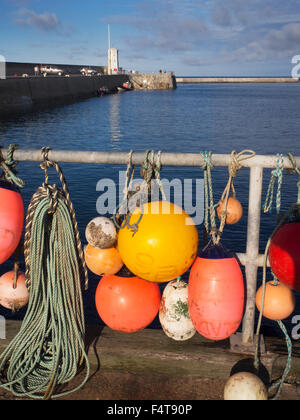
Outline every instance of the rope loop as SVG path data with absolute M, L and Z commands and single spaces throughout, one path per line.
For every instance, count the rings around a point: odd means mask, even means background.
M 25 186 L 25 182 L 15 174 L 19 173 L 16 169 L 18 162 L 13 159 L 13 155 L 14 151 L 18 149 L 18 145 L 16 144 L 10 144 L 8 147 L 7 155 L 7 159 L 5 160 L 2 153 L 1 146 L 0 149 L 0 168 L 1 168 L 3 172 L 3 176 L 6 180 L 12 184 L 15 184 L 17 187 L 22 188 Z
M 214 167 L 212 161 L 212 152 L 200 152 L 203 160 L 203 162 L 201 166 L 204 171 L 205 204 L 205 218 L 204 222 L 205 230 L 205 234 L 204 243 L 206 243 L 208 235 L 211 235 L 214 244 L 219 244 L 226 222 L 228 201 L 231 190 L 234 197 L 236 196 L 233 180 L 237 175 L 238 171 L 243 167 L 242 162 L 255 156 L 255 152 L 247 149 L 237 153 L 236 151 L 232 151 L 230 158 L 230 162 L 228 166 L 229 178 L 226 186 L 221 197 L 220 201 L 224 201 L 224 209 L 222 212 L 219 229 L 217 228 L 216 221 L 216 216 L 215 209 L 218 205 L 214 205 L 211 171 Z M 209 221 L 212 227 L 209 230 Z

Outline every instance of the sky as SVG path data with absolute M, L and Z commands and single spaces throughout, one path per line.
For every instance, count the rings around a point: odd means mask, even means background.
M 123 0 L 0 0 L 0 53 L 9 61 L 23 62 L 92 65 L 107 65 L 108 33 L 108 24 L 111 32 L 111 46 L 119 50 L 119 64 L 123 69 L 149 72 L 161 70 L 172 71 L 178 76 L 290 76 L 293 67 L 292 58 L 296 55 L 300 55 L 300 0 Z

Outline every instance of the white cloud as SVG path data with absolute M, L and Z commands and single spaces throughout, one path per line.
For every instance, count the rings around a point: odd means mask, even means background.
M 50 31 L 58 29 L 62 25 L 55 13 L 46 12 L 42 14 L 38 14 L 32 10 L 24 9 L 20 9 L 17 13 L 16 17 L 14 19 L 15 24 L 22 26 L 30 26 L 35 27 L 40 30 L 46 31 Z
M 300 41 L 300 23 L 292 23 L 284 25 L 278 29 L 273 29 L 269 31 L 262 37 L 257 37 L 239 48 L 231 50 L 224 50 L 220 55 L 224 62 L 245 60 L 248 61 L 261 61 L 274 60 L 286 58 L 288 60 L 299 51 Z

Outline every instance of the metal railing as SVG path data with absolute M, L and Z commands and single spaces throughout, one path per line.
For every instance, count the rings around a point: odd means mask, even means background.
M 257 279 L 258 267 L 263 267 L 263 255 L 259 254 L 260 227 L 263 178 L 263 172 L 264 168 L 276 168 L 278 157 L 273 155 L 257 155 L 241 162 L 242 166 L 250 169 L 247 233 L 247 240 L 246 253 L 241 253 L 237 254 L 241 264 L 245 266 L 245 270 L 247 289 L 247 298 L 242 327 L 242 345 L 247 346 L 252 346 L 254 339 L 255 309 L 255 300 L 257 285 Z M 113 152 L 50 150 L 49 155 L 49 159 L 59 162 L 74 163 L 99 164 L 116 164 L 127 165 L 128 161 L 128 153 Z M 176 153 L 161 153 L 161 165 L 166 166 L 195 167 L 201 167 L 204 162 L 203 158 L 200 154 Z M 14 159 L 21 161 L 33 161 L 40 162 L 42 159 L 41 150 L 25 150 L 19 149 L 14 152 Z M 228 167 L 231 158 L 229 154 L 212 154 L 212 164 L 215 166 Z M 145 153 L 133 153 L 132 160 L 133 164 L 138 165 L 144 163 Z M 283 166 L 287 169 L 293 169 L 290 161 L 287 157 L 283 159 Z M 300 157 L 295 157 L 296 165 L 300 167 Z M 7 150 L 3 150 L 4 157 L 7 155 Z

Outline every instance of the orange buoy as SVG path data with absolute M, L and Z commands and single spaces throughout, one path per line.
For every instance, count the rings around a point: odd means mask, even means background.
M 271 282 L 266 283 L 264 304 L 263 311 L 263 316 L 271 320 L 277 321 L 285 319 L 289 317 L 293 312 L 295 308 L 296 303 L 294 293 L 289 287 L 282 283 L 273 281 L 269 281 Z M 262 291 L 263 289 L 261 285 L 256 294 L 256 305 L 259 311 L 261 310 L 262 296 Z
M 110 275 L 115 274 L 119 272 L 123 265 L 122 260 L 118 251 L 115 247 L 103 249 L 98 248 L 91 246 L 93 245 L 88 244 L 85 249 L 85 261 L 88 268 L 95 274 L 100 276 L 104 274 Z
M 180 276 L 188 270 L 192 264 L 196 256 L 198 247 L 198 232 L 192 218 L 180 207 L 172 203 L 165 201 L 154 201 L 143 205 L 142 213 L 142 217 L 137 226 L 137 232 L 133 234 L 132 230 L 127 226 L 119 231 L 118 236 L 118 249 L 125 265 L 138 277 L 154 282 L 166 282 L 174 279 Z M 141 216 L 141 209 L 136 207 L 129 221 L 130 225 L 137 223 Z
M 19 272 L 17 277 L 16 288 L 13 287 L 14 283 L 14 271 L 11 271 L 4 274 L 0 277 L 0 305 L 6 308 L 14 311 L 18 310 L 27 304 L 29 299 L 29 292 L 26 286 L 25 279 L 25 275 L 21 272 Z
M 20 241 L 24 223 L 24 207 L 21 195 L 16 187 L 6 181 L 0 181 L 0 264 L 4 263 L 8 259 L 9 259 L 16 249 Z
M 269 257 L 271 269 L 278 280 L 293 289 L 300 291 L 300 222 L 293 222 L 281 226 L 273 236 L 271 240 L 269 251 Z
M 103 276 L 98 285 L 95 298 L 96 306 L 99 315 L 103 322 L 112 329 L 123 332 L 132 333 L 147 327 L 154 319 L 158 313 L 160 305 L 161 296 L 158 284 L 149 282 L 136 277 L 123 277 L 112 275 L 107 276 Z
M 227 205 L 227 214 L 225 222 L 227 224 L 235 224 L 239 222 L 242 217 L 243 213 L 243 208 L 240 202 L 240 201 L 233 197 L 229 197 Z M 219 219 L 221 220 L 225 205 L 225 201 L 224 200 L 219 202 L 217 209 L 217 214 Z
M 231 253 L 221 244 L 214 245 L 210 242 L 204 249 L 194 263 L 191 269 L 189 281 L 188 298 L 188 303 L 190 316 L 195 327 L 200 334 L 209 339 L 216 340 L 222 340 L 231 336 L 238 328 L 242 320 L 244 305 L 244 285 L 243 276 L 238 262 L 232 253 Z

